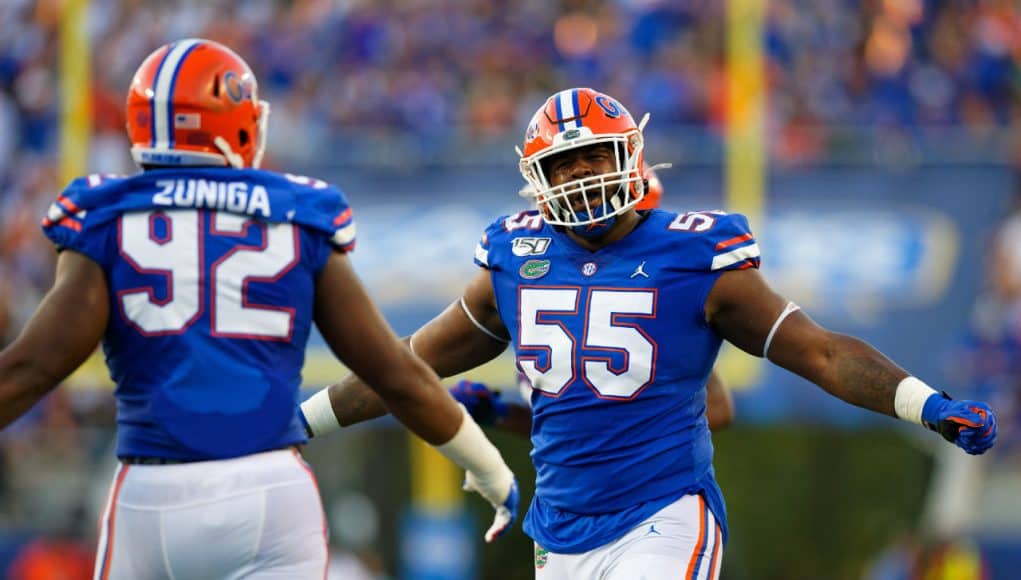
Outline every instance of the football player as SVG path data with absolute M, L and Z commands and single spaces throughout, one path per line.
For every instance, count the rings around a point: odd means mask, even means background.
M 848 403 L 928 427 L 971 454 L 983 453 L 995 443 L 996 423 L 992 410 L 982 402 L 953 400 L 912 376 L 862 340 L 822 328 L 796 306 L 773 291 L 759 272 L 760 250 L 744 216 L 713 211 L 679 213 L 634 209 L 644 196 L 642 127 L 616 99 L 585 87 L 555 93 L 537 111 L 526 131 L 519 169 L 533 190 L 538 209 L 496 219 L 484 232 L 473 256 L 480 269 L 457 301 L 410 337 L 411 347 L 443 377 L 461 373 L 495 357 L 510 344 L 530 384 L 532 457 L 537 476 L 536 491 L 523 527 L 535 542 L 537 579 L 717 578 L 726 534 L 724 502 L 712 469 L 713 450 L 706 415 L 706 382 L 723 339 L 798 374 Z M 378 397 L 352 375 L 302 404 L 315 435 L 386 412 Z
M 484 383 L 463 379 L 449 389 L 452 396 L 466 408 L 473 418 L 481 425 L 493 426 L 528 438 L 531 433 L 531 413 L 529 408 L 506 401 L 499 390 L 490 389 Z M 725 428 L 732 423 L 734 415 L 733 399 L 729 390 L 714 368 L 706 382 L 706 411 L 709 430 L 716 431 Z M 635 207 L 636 211 L 659 208 L 662 199 L 663 187 L 656 171 L 643 164 L 643 173 L 645 180 L 645 195 Z M 530 399 L 532 388 L 527 376 L 519 372 L 516 378 L 517 386 L 526 404 Z M 522 191 L 532 192 L 530 186 Z
M 313 320 L 336 355 L 366 380 L 402 422 L 468 471 L 468 484 L 494 504 L 498 515 L 487 541 L 506 529 L 515 514 L 517 493 L 513 475 L 491 443 L 442 386 L 434 372 L 400 342 L 365 293 L 346 256 L 356 242 L 351 210 L 340 190 L 316 179 L 258 170 L 265 145 L 268 104 L 258 99 L 256 80 L 247 64 L 229 48 L 209 40 L 187 39 L 162 46 L 146 58 L 134 76 L 127 97 L 127 127 L 133 158 L 144 171 L 131 177 L 92 175 L 74 180 L 49 208 L 42 227 L 60 251 L 54 284 L 18 338 L 0 354 L 0 427 L 10 424 L 87 359 L 101 340 L 116 389 L 119 461 L 101 523 L 95 577 L 106 579 L 323 577 L 327 562 L 325 519 L 314 476 L 296 449 L 307 440 L 297 405 L 304 351 Z

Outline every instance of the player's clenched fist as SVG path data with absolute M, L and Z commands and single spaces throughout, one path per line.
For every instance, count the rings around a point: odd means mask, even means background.
M 966 452 L 973 455 L 982 454 L 993 446 L 996 438 L 997 430 L 995 414 L 989 406 L 982 402 L 963 400 L 954 400 L 944 393 L 932 394 L 926 401 L 922 411 L 922 421 L 926 427 L 941 434 L 946 440 L 955 444 Z
M 462 380 L 449 389 L 451 395 L 466 408 L 469 413 L 480 425 L 491 426 L 507 416 L 509 411 L 507 404 L 502 400 L 500 391 L 491 391 L 485 384 L 466 380 Z

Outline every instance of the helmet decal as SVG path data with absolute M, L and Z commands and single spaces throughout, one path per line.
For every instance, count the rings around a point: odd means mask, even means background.
M 151 146 L 158 148 L 174 148 L 173 122 L 174 115 L 172 97 L 181 66 L 188 54 L 201 42 L 197 39 L 188 39 L 173 44 L 164 56 L 157 70 L 152 95 L 150 100 L 152 131 Z
M 556 120 L 560 132 L 570 129 L 579 129 L 582 125 L 581 118 L 583 114 L 579 109 L 578 89 L 566 91 L 562 91 L 556 95 L 555 99 L 556 105 Z
M 614 100 L 606 95 L 600 95 L 595 98 L 596 104 L 602 109 L 609 118 L 617 118 L 622 114 L 628 114 L 627 111 Z
M 223 75 L 223 84 L 228 96 L 234 103 L 239 104 L 245 99 L 251 97 L 251 79 L 241 79 L 234 71 L 229 71 Z

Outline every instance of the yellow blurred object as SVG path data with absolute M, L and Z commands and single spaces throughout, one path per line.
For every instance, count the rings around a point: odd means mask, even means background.
M 921 580 L 984 580 L 988 577 L 985 573 L 981 553 L 973 543 L 965 541 L 959 542 L 949 542 L 935 551 L 925 564 Z
M 726 179 L 725 208 L 728 212 L 743 213 L 748 219 L 753 231 L 760 233 L 764 228 L 763 220 L 765 203 L 765 162 L 766 156 L 764 135 L 766 91 L 763 49 L 765 29 L 764 18 L 766 7 L 766 0 L 729 0 L 727 4 L 727 105 L 725 173 Z M 765 361 L 751 356 L 729 346 L 722 351 L 716 367 L 725 383 L 733 389 L 748 388 L 761 378 Z
M 463 475 L 458 467 L 446 458 L 430 445 L 414 435 L 408 433 L 411 468 L 411 499 L 416 510 L 437 514 L 447 514 L 461 510 L 463 499 L 461 484 Z
M 764 171 L 765 157 L 764 134 L 766 87 L 763 53 L 765 0 L 730 0 L 727 4 L 727 110 L 726 133 L 726 211 L 744 213 L 748 218 L 754 231 L 760 229 L 764 206 Z
M 93 389 L 100 388 L 110 390 L 113 388 L 113 383 L 109 376 L 109 372 L 105 363 L 101 350 L 97 350 L 92 356 L 64 381 L 64 385 L 74 389 Z
M 63 0 L 62 5 L 59 35 L 60 39 L 59 77 L 60 89 L 60 174 L 63 185 L 75 178 L 86 173 L 91 126 L 91 88 L 89 83 L 91 54 L 87 33 L 89 0 Z
M 724 343 L 714 368 L 724 383 L 732 390 L 738 391 L 750 389 L 761 381 L 764 370 L 765 360 L 748 354 L 728 343 Z

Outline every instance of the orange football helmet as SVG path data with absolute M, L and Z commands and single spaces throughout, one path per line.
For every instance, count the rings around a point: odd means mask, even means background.
M 634 207 L 645 195 L 644 177 L 641 170 L 644 144 L 642 131 L 647 120 L 647 114 L 638 125 L 626 108 L 613 98 L 589 88 L 575 88 L 559 92 L 550 97 L 534 115 L 526 132 L 523 149 L 517 149 L 520 156 L 519 169 L 528 184 L 544 219 L 550 224 L 573 227 L 603 222 Z M 616 171 L 569 182 L 555 187 L 551 186 L 543 165 L 550 157 L 568 150 L 602 143 L 613 145 L 616 159 Z M 586 198 L 586 209 L 575 213 L 569 198 L 580 195 Z M 602 203 L 593 207 L 587 203 L 589 192 L 601 192 Z
M 127 95 L 127 128 L 133 158 L 138 165 L 169 166 L 227 165 L 236 168 L 259 167 L 264 153 L 269 104 L 258 99 L 256 79 L 246 62 L 232 50 L 216 42 L 202 39 L 185 39 L 162 46 L 148 56 L 135 73 Z

